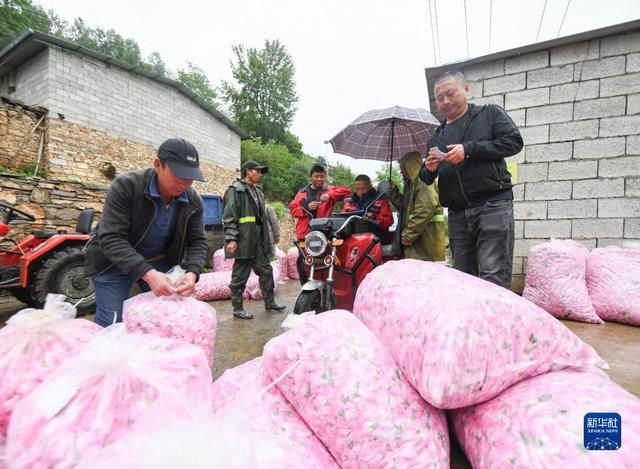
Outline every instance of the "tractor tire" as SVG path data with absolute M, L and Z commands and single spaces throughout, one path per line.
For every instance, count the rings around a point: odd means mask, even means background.
M 65 295 L 69 303 L 75 304 L 82 299 L 86 299 L 76 307 L 79 317 L 94 312 L 95 308 L 95 295 L 92 281 L 86 277 L 84 270 L 86 259 L 86 255 L 80 248 L 68 247 L 57 252 L 43 263 L 35 275 L 33 290 L 33 302 L 39 307 L 43 306 L 47 294 L 52 293 Z
M 329 310 L 335 309 L 335 298 L 332 296 L 329 301 L 329 308 L 324 311 L 321 307 L 321 296 L 319 290 L 315 290 L 311 291 L 302 291 L 299 295 L 294 306 L 293 314 L 301 314 L 310 311 L 315 311 L 316 314 Z

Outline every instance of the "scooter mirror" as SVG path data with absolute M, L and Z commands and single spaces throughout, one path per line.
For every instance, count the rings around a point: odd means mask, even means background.
M 387 181 L 382 181 L 378 184 L 377 188 L 377 192 L 383 196 L 381 198 L 385 199 L 388 197 L 390 190 L 391 187 L 389 182 Z

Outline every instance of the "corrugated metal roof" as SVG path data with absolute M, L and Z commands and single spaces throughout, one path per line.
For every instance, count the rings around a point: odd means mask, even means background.
M 252 137 L 228 117 L 202 100 L 199 96 L 181 83 L 154 72 L 114 58 L 110 56 L 75 44 L 38 31 L 28 29 L 19 36 L 0 52 L 0 77 L 5 75 L 33 57 L 45 48 L 53 46 L 79 53 L 131 72 L 162 83 L 176 89 L 192 101 L 219 120 L 243 139 L 248 139 Z

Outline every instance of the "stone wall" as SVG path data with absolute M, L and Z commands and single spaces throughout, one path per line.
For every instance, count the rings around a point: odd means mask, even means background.
M 523 151 L 512 159 L 518 163 L 518 184 L 514 187 L 516 239 L 514 265 L 514 290 L 522 290 L 528 252 L 533 245 L 555 238 L 573 238 L 590 248 L 640 241 L 640 31 L 636 31 L 569 44 L 465 67 L 464 72 L 471 85 L 471 103 L 495 103 L 504 107 L 520 128 L 525 144 Z
M 0 100 L 0 168 L 5 168 L 17 171 L 24 171 L 31 170 L 35 167 L 41 138 L 44 132 L 44 121 L 32 134 L 32 131 L 46 110 L 39 108 L 31 108 L 6 102 Z

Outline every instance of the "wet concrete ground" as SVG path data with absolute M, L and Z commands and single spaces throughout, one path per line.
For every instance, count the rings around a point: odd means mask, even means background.
M 286 316 L 291 313 L 299 290 L 298 281 L 291 280 L 279 285 L 276 296 L 276 301 L 288 307 L 284 312 L 266 312 L 262 301 L 245 301 L 245 308 L 255 314 L 253 320 L 242 320 L 233 317 L 230 301 L 215 301 L 209 303 L 217 310 L 218 324 L 213 374 L 215 380 L 227 369 L 234 367 L 262 354 L 263 345 L 272 338 L 284 332 L 280 325 Z M 610 365 L 608 372 L 611 379 L 640 398 L 640 328 L 616 323 L 607 323 L 603 325 L 597 325 L 568 321 L 561 321 L 583 340 L 593 346 L 596 350 Z M 460 449 L 452 438 L 451 469 L 466 469 L 471 467 Z M 0 320 L 2 324 L 12 314 L 25 306 L 20 303 L 14 301 L 0 304 Z

